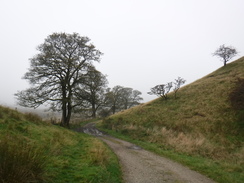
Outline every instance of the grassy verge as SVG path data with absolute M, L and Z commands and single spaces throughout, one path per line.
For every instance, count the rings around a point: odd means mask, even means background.
M 97 139 L 85 134 L 74 132 L 64 128 L 42 122 L 38 116 L 31 114 L 22 114 L 16 111 L 0 106 L 0 182 L 9 183 L 43 182 L 54 183 L 64 183 L 68 182 L 77 183 L 108 183 L 121 182 L 121 173 L 119 164 L 117 158 L 109 148 L 102 142 Z
M 175 150 L 159 145 L 145 141 L 138 140 L 134 139 L 128 135 L 123 134 L 120 132 L 116 132 L 112 130 L 109 130 L 103 127 L 101 123 L 97 125 L 99 129 L 100 129 L 115 137 L 125 140 L 140 146 L 145 149 L 153 152 L 162 156 L 167 157 L 175 161 L 187 166 L 193 170 L 194 170 L 205 175 L 214 180 L 221 183 L 243 183 L 244 181 L 244 169 L 242 165 L 235 164 L 231 164 L 227 162 L 223 161 L 219 161 L 204 157 L 195 155 L 188 155 L 190 154 L 176 152 Z
M 107 183 L 120 182 L 120 169 L 116 156 L 100 141 L 92 137 L 82 134 L 77 133 L 75 143 L 73 143 L 61 148 L 61 153 L 57 151 L 58 156 L 53 156 L 51 159 L 52 163 L 48 167 L 48 177 L 55 182 L 79 182 L 83 183 L 89 182 L 94 183 L 105 182 Z

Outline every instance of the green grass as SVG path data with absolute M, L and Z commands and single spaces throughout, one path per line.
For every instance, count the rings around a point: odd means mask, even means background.
M 231 63 L 196 81 L 181 88 L 177 94 L 177 99 L 174 99 L 174 94 L 170 93 L 167 101 L 160 98 L 152 101 L 118 113 L 106 119 L 102 123 L 102 127 L 113 131 L 130 139 L 138 140 L 138 143 L 146 144 L 146 147 L 151 144 L 155 147 L 154 151 L 165 155 L 183 163 L 198 171 L 203 173 L 217 181 L 223 183 L 244 182 L 244 142 L 243 115 L 244 107 L 238 103 L 238 108 L 234 107 L 230 97 L 234 90 L 240 93 L 244 88 L 240 86 L 240 81 L 244 80 L 244 57 Z M 243 95 L 237 95 L 236 101 L 243 101 Z
M 102 142 L 95 139 L 91 137 L 85 135 L 85 140 L 83 135 L 79 134 L 80 138 L 78 142 L 62 149 L 62 154 L 57 153 L 60 155 L 52 158 L 52 162 L 48 168 L 48 176 L 56 182 L 80 182 L 84 183 L 89 182 L 105 182 L 109 183 L 116 182 L 120 182 L 120 174 L 117 160 L 115 155 L 111 153 L 108 149 Z
M 35 182 L 62 183 L 70 182 L 79 183 L 108 183 L 121 182 L 122 178 L 119 164 L 117 158 L 109 148 L 102 142 L 92 137 L 85 134 L 74 132 L 64 128 L 55 125 L 51 125 L 41 121 L 41 120 L 38 116 L 31 114 L 22 114 L 16 111 L 0 106 L 0 182 L 8 183 Z

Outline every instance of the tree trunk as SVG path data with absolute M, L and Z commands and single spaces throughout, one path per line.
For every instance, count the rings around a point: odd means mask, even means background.
M 92 118 L 96 118 L 96 108 L 95 104 L 92 104 Z
M 115 114 L 116 108 L 115 103 L 112 107 L 112 113 Z
M 65 85 L 63 85 L 62 88 L 62 114 L 61 126 L 68 128 L 69 128 L 69 123 L 71 116 L 71 112 L 72 108 L 70 99 L 68 99 L 66 95 L 67 95 L 67 93 Z
M 62 103 L 62 113 L 61 126 L 64 126 L 65 128 L 66 124 L 66 120 L 67 108 L 66 110 L 67 106 L 66 108 L 66 103 L 64 100 Z
M 70 102 L 66 103 L 68 102 L 63 102 L 62 111 L 62 115 L 61 126 L 68 128 L 70 127 L 69 122 L 70 122 L 72 109 L 71 104 Z
M 227 61 L 224 57 L 224 66 L 226 66 Z
M 68 104 L 68 108 L 66 120 L 66 127 L 69 128 L 70 128 L 70 124 L 69 126 L 71 117 L 72 109 L 71 101 L 69 101 Z

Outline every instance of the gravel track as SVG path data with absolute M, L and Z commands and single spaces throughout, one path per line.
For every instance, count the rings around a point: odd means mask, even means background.
M 114 152 L 118 157 L 122 168 L 123 174 L 123 178 L 125 183 L 215 183 L 212 180 L 180 164 L 166 158 L 157 155 L 151 152 L 145 150 L 131 143 L 109 136 L 97 130 L 94 123 L 89 123 L 84 127 L 76 130 L 82 132 L 92 135 L 96 136 L 106 143 Z

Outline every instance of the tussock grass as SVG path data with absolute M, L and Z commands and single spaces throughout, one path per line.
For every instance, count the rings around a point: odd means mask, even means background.
M 170 92 L 168 100 L 157 99 L 152 101 L 116 114 L 104 120 L 102 124 L 103 127 L 120 133 L 135 139 L 155 144 L 163 149 L 170 149 L 176 152 L 194 156 L 198 156 L 209 159 L 212 161 L 216 161 L 224 167 L 225 171 L 234 175 L 235 173 L 244 175 L 244 160 L 243 156 L 244 140 L 244 130 L 242 125 L 244 124 L 242 117 L 244 113 L 243 108 L 234 108 L 233 104 L 230 100 L 231 93 L 235 90 L 237 92 L 241 92 L 238 80 L 244 80 L 244 57 L 243 57 L 190 84 L 183 87 L 178 91 L 177 99 L 174 99 L 174 94 Z M 234 178 L 233 180 L 228 182 L 235 182 Z M 238 102 L 240 98 L 235 99 Z
M 46 152 L 41 144 L 35 145 L 33 140 L 27 137 L 31 134 L 29 130 L 29 122 L 25 121 L 28 117 L 14 110 L 4 107 L 0 106 L 0 161 L 0 182 L 9 183 L 36 182 L 41 182 L 45 181 L 45 167 L 47 163 Z
M 108 148 L 104 146 L 104 145 L 101 141 L 96 139 L 95 141 L 94 139 L 92 146 L 89 150 L 90 157 L 92 164 L 106 166 L 108 164 L 109 160 L 109 153 Z
M 11 135 L 7 135 L 1 139 L 0 144 L 0 182 L 13 183 L 42 182 L 44 178 L 43 175 L 45 172 L 46 157 L 42 149 L 37 148 L 30 144 L 24 139 L 20 139 L 15 137 Z
M 43 122 L 41 117 L 36 114 L 32 113 L 25 113 L 24 116 L 27 121 L 31 121 L 33 123 L 39 123 Z
M 103 183 L 121 182 L 121 173 L 117 158 L 103 143 L 96 139 L 87 135 L 71 131 L 56 125 L 52 125 L 42 121 L 37 115 L 28 113 L 23 114 L 5 107 L 0 106 L 0 182 L 3 183 L 41 182 L 56 183 L 76 182 L 83 183 L 90 183 L 105 182 Z

